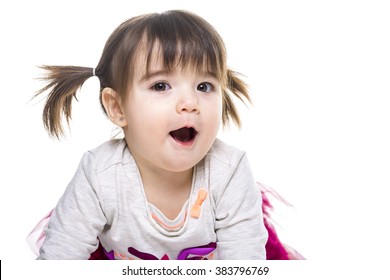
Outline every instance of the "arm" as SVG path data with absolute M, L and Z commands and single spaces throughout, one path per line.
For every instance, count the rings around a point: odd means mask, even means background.
M 224 259 L 266 259 L 265 246 L 267 240 L 268 234 L 263 222 L 262 205 L 260 190 L 255 183 L 249 165 L 246 155 L 244 153 L 238 163 L 237 167 L 234 171 L 216 202 L 216 229 L 219 258 Z
M 82 159 L 76 173 L 53 212 L 46 233 L 46 238 L 40 250 L 40 254 L 38 259 L 88 259 L 93 251 L 97 248 L 98 244 L 97 236 L 99 235 L 107 221 L 102 209 L 100 197 L 101 193 L 98 179 L 97 179 L 95 166 L 92 154 L 86 153 Z

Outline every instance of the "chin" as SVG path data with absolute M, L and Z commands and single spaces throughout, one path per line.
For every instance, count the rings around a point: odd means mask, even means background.
M 182 161 L 178 160 L 178 161 L 166 165 L 166 170 L 170 171 L 171 172 L 182 172 L 187 171 L 193 168 L 199 161 L 190 161 L 192 162 L 186 161 Z
M 196 165 L 186 166 L 180 165 L 182 166 L 173 166 L 169 168 L 167 168 L 168 171 L 178 173 L 187 171 L 193 168 Z

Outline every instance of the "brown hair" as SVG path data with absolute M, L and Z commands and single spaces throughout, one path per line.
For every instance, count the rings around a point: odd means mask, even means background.
M 161 13 L 148 14 L 134 17 L 120 24 L 108 38 L 99 62 L 95 70 L 95 75 L 100 79 L 100 101 L 103 109 L 101 93 L 104 88 L 109 87 L 117 91 L 121 100 L 125 101 L 134 73 L 135 61 L 141 50 L 146 52 L 147 58 L 145 64 L 146 71 L 148 71 L 155 44 L 159 44 L 164 69 L 169 71 L 178 63 L 183 66 L 191 64 L 200 69 L 206 63 L 209 71 L 214 74 L 221 83 L 223 91 L 223 105 L 222 120 L 224 125 L 228 123 L 230 119 L 240 127 L 240 120 L 237 110 L 232 99 L 232 95 L 243 101 L 251 101 L 246 84 L 239 78 L 237 73 L 228 69 L 226 62 L 226 50 L 222 39 L 212 26 L 202 18 L 190 12 L 174 10 Z M 43 112 L 43 119 L 44 125 L 49 134 L 57 138 L 64 134 L 61 119 L 64 115 L 68 124 L 71 117 L 71 108 L 73 97 L 77 100 L 76 93 L 87 79 L 93 76 L 93 68 L 72 66 L 40 66 L 47 72 L 43 79 L 47 81 L 47 85 L 37 92 L 36 96 L 48 90 L 48 95 Z

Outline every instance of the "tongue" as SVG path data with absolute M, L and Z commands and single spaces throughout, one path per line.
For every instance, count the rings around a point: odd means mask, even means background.
M 181 142 L 187 142 L 193 139 L 194 133 L 194 129 L 192 128 L 182 128 L 171 132 L 170 135 L 175 139 Z

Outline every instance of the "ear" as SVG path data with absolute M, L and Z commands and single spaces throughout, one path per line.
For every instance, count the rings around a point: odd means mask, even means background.
M 121 105 L 120 99 L 116 91 L 111 88 L 107 88 L 109 87 L 103 89 L 102 94 L 102 99 L 103 105 L 107 114 L 111 121 L 120 127 L 124 127 L 127 126 L 127 121 L 125 117 L 124 112 Z

